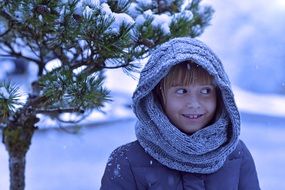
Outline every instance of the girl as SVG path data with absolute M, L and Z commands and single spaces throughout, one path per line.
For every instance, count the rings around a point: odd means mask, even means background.
M 239 140 L 240 128 L 240 119 L 238 110 L 235 103 L 229 80 L 218 57 L 202 42 L 187 37 L 173 39 L 163 44 L 153 52 L 148 62 L 142 71 L 139 82 L 133 96 L 133 109 L 138 120 L 135 128 L 137 140 L 126 145 L 121 146 L 112 153 L 107 164 L 101 183 L 101 190 L 161 190 L 260 190 L 259 184 L 253 158 L 243 142 Z

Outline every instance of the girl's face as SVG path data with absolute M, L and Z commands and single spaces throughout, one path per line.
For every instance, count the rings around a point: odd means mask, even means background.
M 205 84 L 195 83 L 184 86 L 173 86 L 165 90 L 164 95 L 164 109 L 167 115 L 170 120 L 176 127 L 182 131 L 187 134 L 191 134 L 203 128 L 211 122 L 214 117 L 216 112 L 217 102 L 217 98 L 216 89 L 214 85 L 210 84 Z

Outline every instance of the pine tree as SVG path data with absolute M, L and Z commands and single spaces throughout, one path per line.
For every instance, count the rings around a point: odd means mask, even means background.
M 49 114 L 72 113 L 84 114 L 88 110 L 96 109 L 100 110 L 106 101 L 110 100 L 109 90 L 103 87 L 104 81 L 103 70 L 121 68 L 126 72 L 130 74 L 137 71 L 141 60 L 148 57 L 150 51 L 158 45 L 174 37 L 185 36 L 197 37 L 203 33 L 205 27 L 209 25 L 213 11 L 212 7 L 200 5 L 201 0 L 193 0 L 187 3 L 182 0 L 57 0 L 1 0 L 0 5 L 0 58 L 10 57 L 19 58 L 29 63 L 35 63 L 38 67 L 38 80 L 32 83 L 33 90 L 26 99 L 24 103 L 20 101 L 19 87 L 7 81 L 0 81 L 0 120 L 3 137 L 3 142 L 9 154 L 10 184 L 10 190 L 23 190 L 25 186 L 25 157 L 30 145 L 33 134 L 37 128 L 35 124 L 39 121 L 37 114 Z M 62 66 L 50 71 L 45 71 L 45 65 L 52 60 L 58 60 Z

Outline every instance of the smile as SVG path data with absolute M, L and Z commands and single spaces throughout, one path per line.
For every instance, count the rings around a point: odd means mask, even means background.
M 182 114 L 182 116 L 183 116 L 190 119 L 197 119 L 203 116 L 203 114 Z

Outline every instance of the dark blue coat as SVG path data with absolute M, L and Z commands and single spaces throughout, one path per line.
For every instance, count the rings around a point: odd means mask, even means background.
M 223 167 L 216 172 L 211 174 L 199 174 L 183 172 L 171 169 L 161 164 L 146 153 L 137 141 L 134 141 L 115 150 L 111 155 L 108 162 L 101 182 L 101 190 L 260 190 L 258 179 L 254 162 L 250 153 L 243 142 L 240 141 L 235 151 L 229 155 Z

